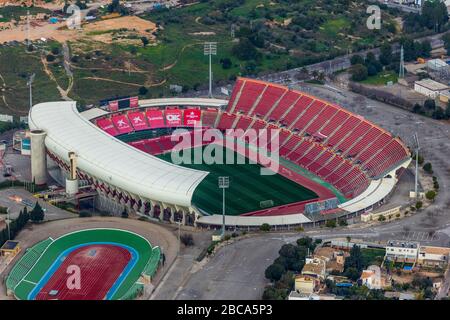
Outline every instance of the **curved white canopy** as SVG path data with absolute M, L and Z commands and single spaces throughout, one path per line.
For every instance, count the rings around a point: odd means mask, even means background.
M 29 123 L 30 129 L 40 129 L 46 131 L 45 145 L 48 149 L 62 159 L 68 162 L 68 152 L 73 150 L 77 155 L 77 164 L 79 169 L 109 184 L 145 199 L 155 200 L 171 204 L 183 206 L 190 206 L 193 193 L 198 184 L 205 178 L 208 172 L 190 169 L 175 165 L 143 152 L 111 136 L 80 115 L 76 107 L 76 102 L 70 101 L 41 103 L 34 106 L 29 113 Z

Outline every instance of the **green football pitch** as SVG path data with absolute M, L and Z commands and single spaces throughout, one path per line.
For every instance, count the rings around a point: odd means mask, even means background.
M 318 198 L 316 193 L 286 178 L 279 174 L 269 175 L 260 175 L 261 165 L 254 163 L 249 163 L 249 159 L 245 158 L 239 154 L 229 149 L 224 148 L 222 154 L 222 163 L 225 163 L 225 159 L 227 155 L 226 149 L 234 158 L 234 164 L 221 164 L 216 163 L 210 164 L 202 163 L 196 164 L 195 161 L 200 162 L 201 158 L 197 156 L 202 155 L 205 147 L 197 147 L 199 148 L 186 149 L 180 152 L 181 157 L 185 151 L 191 153 L 191 163 L 181 163 L 182 166 L 190 168 L 210 172 L 196 189 L 193 196 L 192 201 L 198 208 L 210 214 L 222 214 L 222 190 L 218 188 L 218 177 L 223 176 L 229 176 L 230 182 L 230 186 L 226 191 L 226 215 L 237 215 L 276 206 Z M 171 152 L 159 155 L 158 157 L 169 162 L 173 162 Z M 238 159 L 242 163 L 244 159 L 246 164 L 238 164 Z

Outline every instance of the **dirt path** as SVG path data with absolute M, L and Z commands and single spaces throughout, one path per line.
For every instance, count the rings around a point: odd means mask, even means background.
M 104 81 L 116 83 L 123 84 L 131 86 L 139 87 L 143 86 L 143 84 L 139 84 L 126 82 L 115 80 L 110 79 L 106 78 L 96 77 L 84 77 L 80 79 L 84 79 L 100 81 Z M 158 83 L 155 83 L 151 84 L 145 83 L 146 86 L 150 87 L 154 87 L 162 85 L 167 81 L 165 78 L 164 80 Z

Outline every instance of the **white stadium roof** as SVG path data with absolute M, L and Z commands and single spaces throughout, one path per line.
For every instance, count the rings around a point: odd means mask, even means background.
M 156 200 L 170 204 L 185 206 L 190 206 L 193 193 L 198 184 L 207 176 L 208 172 L 190 169 L 175 165 L 143 152 L 107 134 L 84 117 L 77 111 L 76 102 L 71 101 L 42 103 L 32 107 L 29 116 L 29 123 L 30 129 L 40 129 L 46 131 L 47 135 L 45 139 L 46 148 L 68 163 L 68 152 L 72 151 L 77 154 L 77 162 L 78 168 L 100 180 L 144 199 Z

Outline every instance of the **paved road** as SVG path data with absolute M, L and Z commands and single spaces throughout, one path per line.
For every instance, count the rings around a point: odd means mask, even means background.
M 252 239 L 245 239 L 220 249 L 217 253 L 205 267 L 190 277 L 185 285 L 175 298 L 181 300 L 201 300 L 210 299 L 214 300 L 251 299 L 260 299 L 265 285 L 267 281 L 264 275 L 264 271 L 273 261 L 278 256 L 278 251 L 283 243 L 283 240 L 276 240 L 270 237 L 259 237 Z

